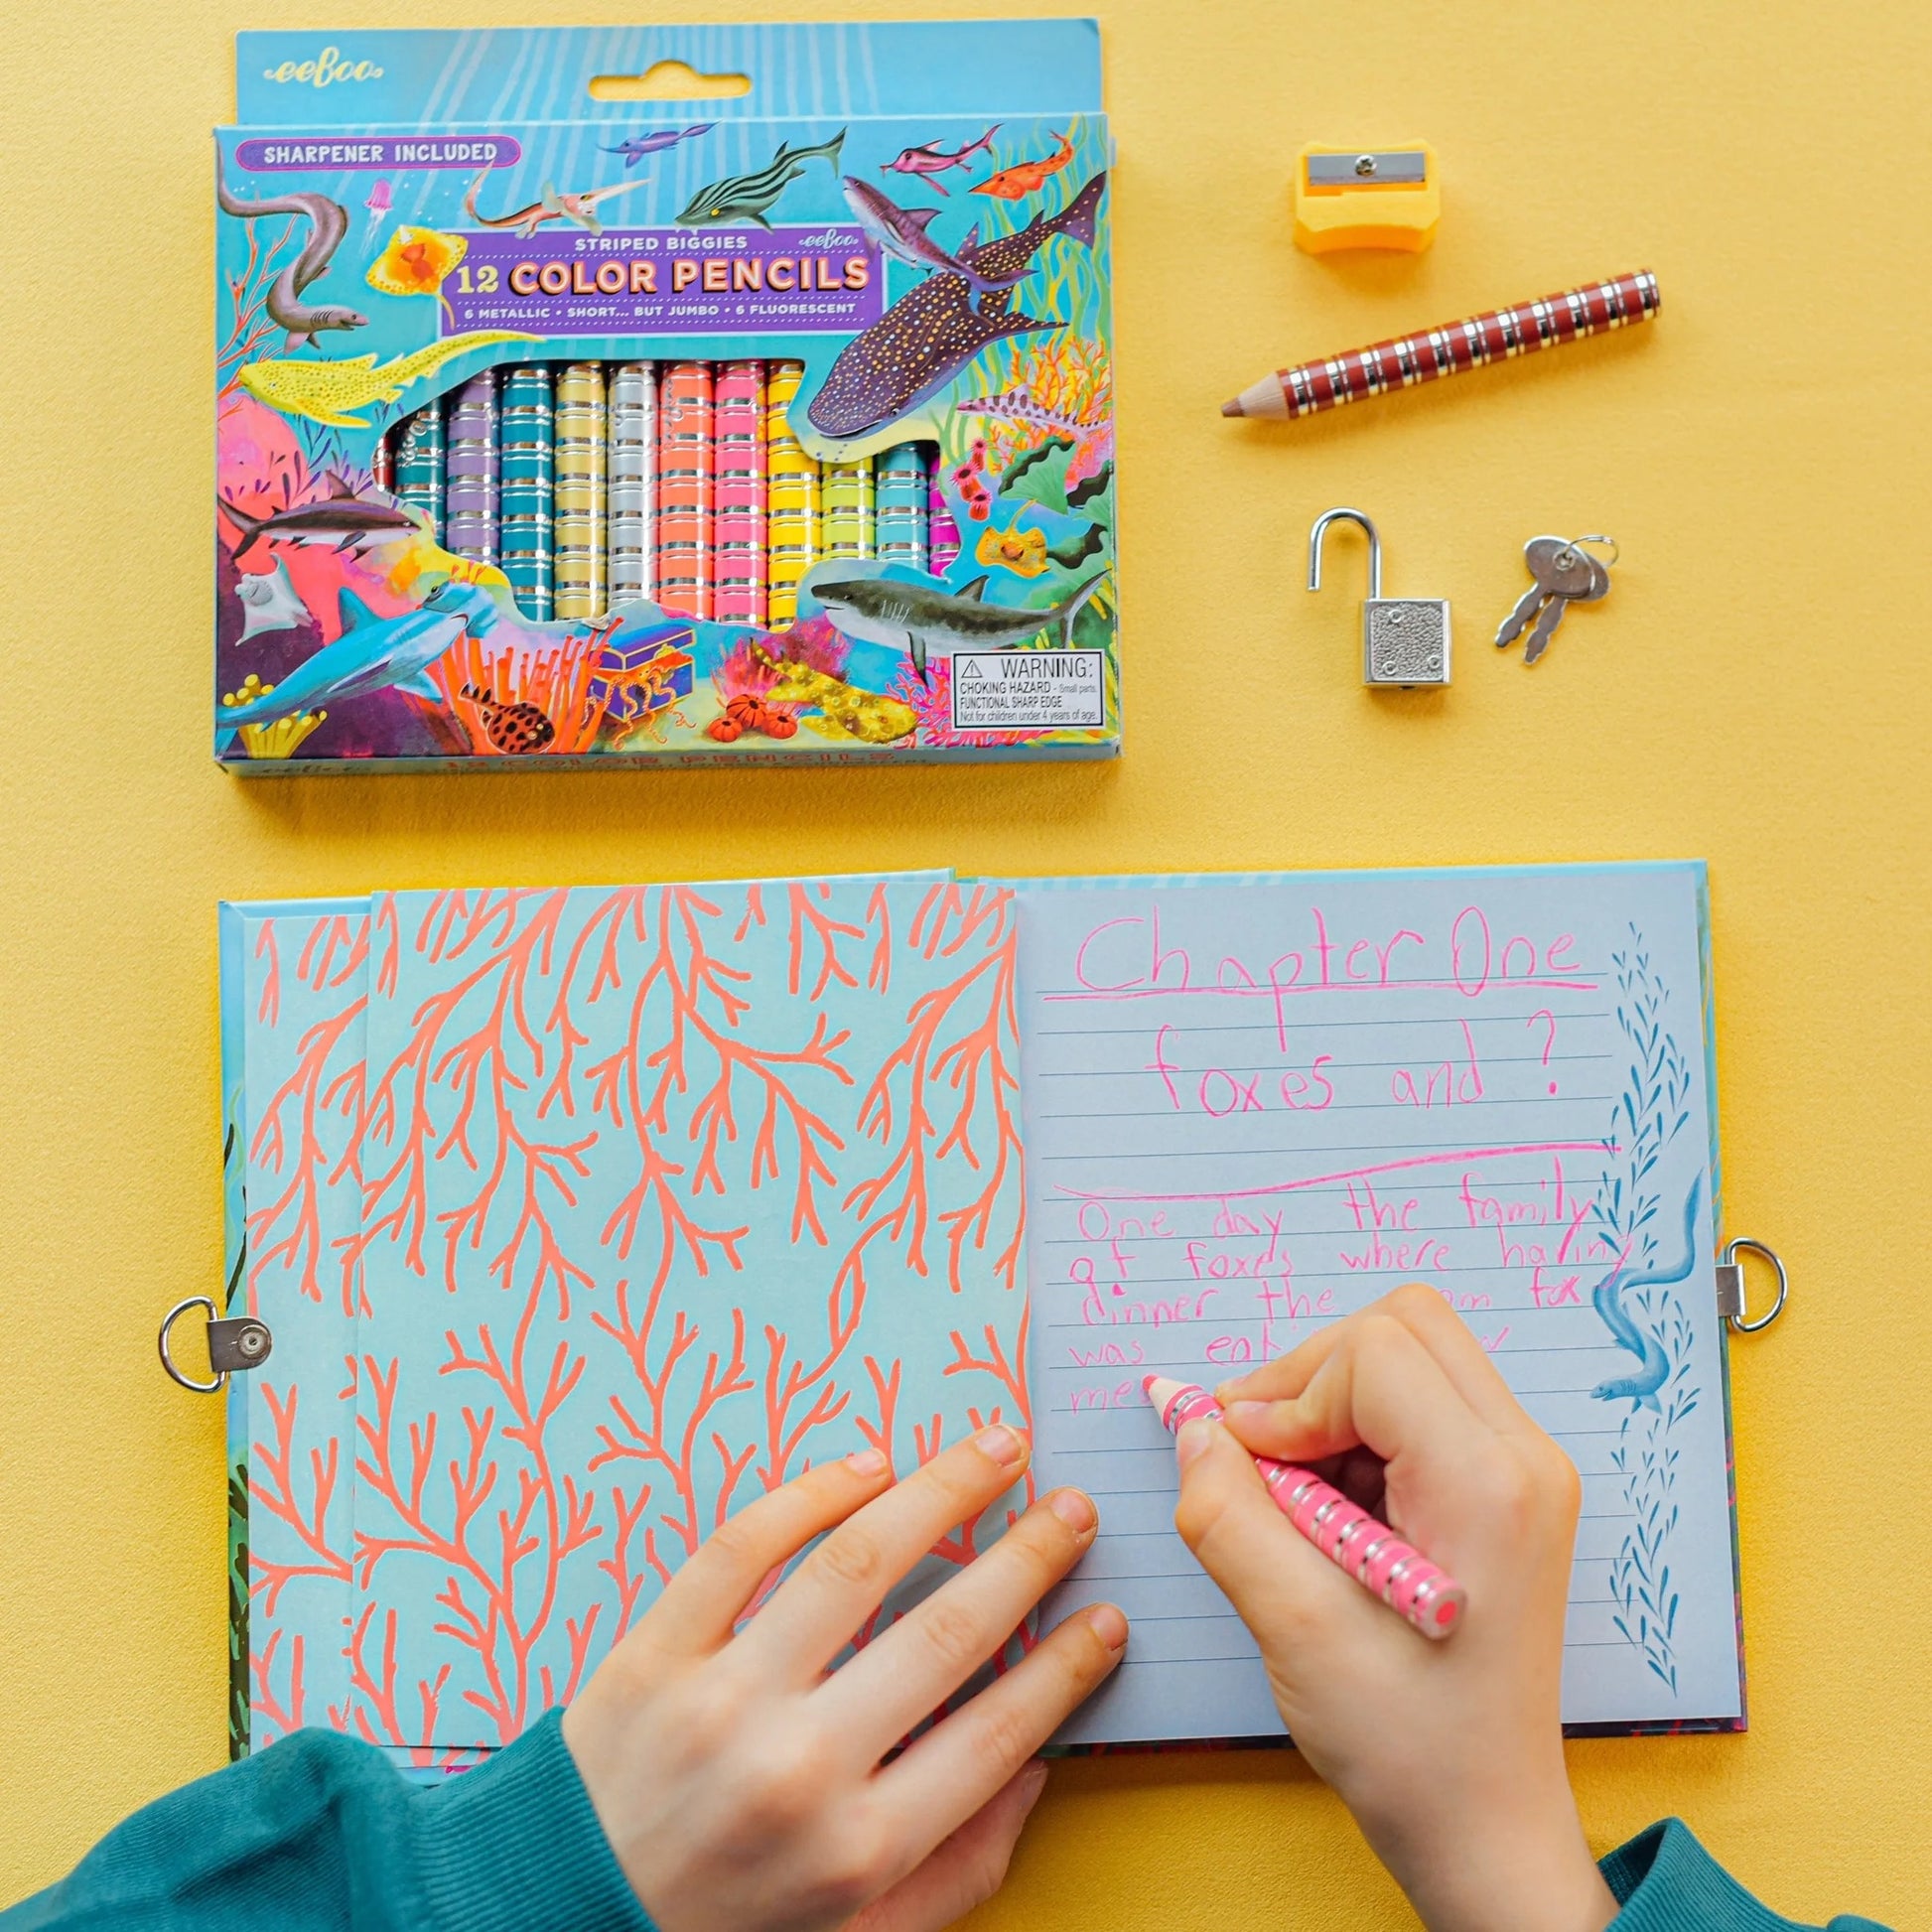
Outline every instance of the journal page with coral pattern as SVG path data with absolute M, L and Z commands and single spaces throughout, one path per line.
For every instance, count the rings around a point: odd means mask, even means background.
M 259 1370 L 235 1378 L 230 1410 L 231 1479 L 244 1532 L 237 1575 L 235 1653 L 243 1681 L 230 1718 L 237 1748 L 259 1748 L 305 1724 L 347 1727 L 349 1693 L 345 1637 L 349 1612 L 353 1443 L 352 1361 L 358 1297 L 352 1254 L 362 1218 L 353 1152 L 363 1081 L 369 918 L 366 900 L 223 907 L 223 1071 L 231 1091 L 228 1163 L 239 1163 L 241 1184 L 228 1312 L 254 1314 L 270 1327 L 273 1351 Z
M 1027 1419 L 1013 903 L 1008 894 L 928 876 L 812 882 L 381 895 L 368 919 L 366 1049 L 345 1162 L 361 1182 L 361 1215 L 320 1290 L 354 1300 L 352 1523 L 320 1522 L 316 1558 L 349 1572 L 343 1663 L 348 1728 L 428 1763 L 502 1743 L 573 1692 L 726 1514 L 815 1463 L 874 1443 L 903 1469 L 988 1419 Z M 921 1591 L 1005 1528 L 1003 1507 L 951 1535 L 910 1583 Z M 324 1451 L 345 1474 L 350 1445 Z
M 1736 1727 L 1743 1710 L 1728 1454 L 1726 1360 L 1713 1278 L 1716 1163 L 1704 868 L 1680 864 L 1272 876 L 1244 881 L 1054 881 L 1020 890 L 1036 1480 L 1085 1485 L 1103 1511 L 1098 1541 L 1046 1608 L 1045 1624 L 1103 1596 L 1121 1603 L 1134 1624 L 1126 1662 L 1061 1734 L 1067 1744 L 1281 1734 L 1254 1643 L 1173 1530 L 1174 1449 L 1140 1388 L 1150 1370 L 1210 1385 L 1281 1353 L 1406 1280 L 1427 1280 L 1462 1314 L 1520 1400 L 1577 1462 L 1585 1491 L 1568 1613 L 1563 1715 L 1575 1726 Z

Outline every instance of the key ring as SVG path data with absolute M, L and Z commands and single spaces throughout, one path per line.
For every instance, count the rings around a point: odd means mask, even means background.
M 198 1308 L 205 1309 L 211 1322 L 216 1316 L 215 1305 L 208 1297 L 198 1295 L 186 1299 L 172 1308 L 162 1321 L 157 1338 L 160 1360 L 167 1373 L 182 1387 L 196 1393 L 216 1393 L 223 1388 L 227 1379 L 226 1372 L 218 1371 L 207 1382 L 192 1379 L 173 1360 L 170 1349 L 170 1336 L 173 1325 L 188 1311 Z
M 1620 547 L 1614 538 L 1604 534 L 1587 534 L 1567 539 L 1567 551 L 1558 560 L 1561 567 L 1566 567 L 1584 545 L 1606 546 L 1610 553 L 1602 566 L 1606 570 L 1616 564 L 1620 556 Z
M 1729 1282 L 1733 1292 L 1725 1313 L 1734 1332 L 1753 1333 L 1761 1330 L 1775 1320 L 1785 1306 L 1789 1287 L 1786 1269 L 1780 1257 L 1767 1245 L 1749 1237 L 1734 1237 L 1725 1246 L 1720 1258 L 1720 1266 L 1731 1272 Z M 1754 1318 L 1746 1318 L 1744 1311 L 1743 1272 L 1737 1257 L 1739 1251 L 1749 1251 L 1768 1261 L 1776 1273 L 1777 1297 L 1768 1311 Z

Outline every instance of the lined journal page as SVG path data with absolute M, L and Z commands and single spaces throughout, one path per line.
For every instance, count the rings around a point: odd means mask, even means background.
M 1037 1473 L 1041 1483 L 1079 1482 L 1101 1503 L 1102 1534 L 1047 1615 L 1108 1596 L 1134 1620 L 1127 1663 L 1061 1735 L 1065 1743 L 1280 1733 L 1253 1642 L 1171 1528 L 1175 1485 L 1172 1444 L 1140 1392 L 1150 1369 L 1209 1384 L 1263 1361 L 1412 1278 L 1434 1283 L 1462 1314 L 1532 1414 L 1577 1461 L 1586 1494 L 1568 1616 L 1564 1714 L 1572 1725 L 1734 1724 L 1741 1715 L 1723 1340 L 1713 1293 L 1713 1125 L 1706 1044 L 1703 867 L 1676 865 L 1276 876 L 1242 883 L 1071 882 L 1024 889 L 1021 971 Z

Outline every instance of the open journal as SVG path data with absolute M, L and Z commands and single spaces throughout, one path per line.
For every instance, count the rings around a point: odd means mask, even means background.
M 1067 1746 L 1281 1735 L 1253 1643 L 1173 1532 L 1173 1449 L 1139 1386 L 1150 1369 L 1208 1383 L 1278 1353 L 1407 1279 L 1435 1284 L 1583 1472 L 1586 1499 L 1571 1595 L 1564 1716 L 1581 1728 L 1737 1727 L 1743 1719 L 1725 1337 L 1714 1295 L 1717 1175 L 1704 869 L 1664 865 L 978 883 L 942 875 L 434 893 L 222 908 L 229 1308 L 269 1323 L 273 1354 L 230 1386 L 234 1725 L 239 1750 L 308 1723 L 339 1726 L 432 1769 L 500 1745 L 574 1689 L 729 1511 L 824 1457 L 876 1444 L 903 1468 L 987 1420 L 1021 1420 L 1036 1442 L 1030 1487 L 1076 1481 L 1101 1503 L 1100 1536 L 1043 1620 L 1105 1594 L 1133 1619 L 1127 1663 L 1062 1734 Z M 937 1583 L 1005 1528 L 1007 1510 L 961 1526 L 882 1615 Z

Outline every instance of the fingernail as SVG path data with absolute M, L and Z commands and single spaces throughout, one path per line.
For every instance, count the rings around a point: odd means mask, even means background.
M 1244 1385 L 1246 1377 L 1229 1380 L 1217 1385 L 1213 1392 L 1216 1403 L 1224 1409 L 1237 1397 L 1237 1393 Z
M 1085 1535 L 1095 1527 L 1098 1519 L 1095 1506 L 1090 1498 L 1081 1490 L 1069 1487 L 1055 1491 L 1046 1499 L 1049 1509 L 1077 1535 Z
M 1209 1446 L 1213 1425 L 1210 1421 L 1194 1421 L 1184 1425 L 1176 1437 L 1176 1459 L 1179 1467 L 1183 1472 Z
M 1129 1627 L 1125 1615 L 1115 1606 L 1108 1602 L 1094 1606 L 1088 1613 L 1089 1624 L 1110 1652 L 1117 1653 L 1124 1649 L 1128 1641 Z
M 847 1455 L 845 1459 L 846 1465 L 854 1474 L 869 1477 L 882 1473 L 890 1466 L 886 1455 L 879 1449 L 870 1447 Z
M 1035 1759 L 1020 1775 L 1019 1785 L 1020 1797 L 1025 1812 L 1030 1812 L 1043 1791 L 1048 1772 L 1048 1766 L 1044 1761 Z
M 1243 1399 L 1234 1401 L 1227 1405 L 1224 1412 L 1229 1419 L 1240 1418 L 1250 1420 L 1258 1419 L 1268 1411 L 1271 1405 L 1265 1401 Z
M 974 1440 L 982 1451 L 1002 1466 L 1015 1466 L 1025 1459 L 1027 1447 L 1023 1439 L 1012 1429 L 1002 1424 L 997 1424 L 981 1431 Z

